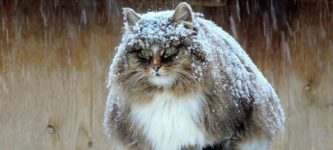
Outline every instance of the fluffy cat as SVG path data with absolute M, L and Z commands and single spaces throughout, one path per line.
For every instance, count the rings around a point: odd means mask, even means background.
M 235 40 L 220 28 L 210 21 L 204 19 L 200 13 L 193 13 L 191 7 L 185 3 L 180 3 L 174 11 L 168 11 L 150 12 L 140 15 L 129 8 L 125 8 L 123 13 L 125 17 L 125 27 L 121 43 L 117 48 L 116 54 L 110 68 L 109 79 L 109 85 L 110 91 L 107 102 L 104 124 L 106 133 L 113 143 L 113 149 L 172 150 L 230 149 L 249 150 L 262 150 L 269 149 L 274 136 L 284 124 L 284 114 L 277 96 L 274 90 L 244 51 Z

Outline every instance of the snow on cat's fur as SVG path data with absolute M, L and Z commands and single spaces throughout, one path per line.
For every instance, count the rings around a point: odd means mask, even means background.
M 156 150 L 171 149 L 201 149 L 207 147 L 219 149 L 268 149 L 274 136 L 284 123 L 284 115 L 279 99 L 271 86 L 238 43 L 227 33 L 210 21 L 203 19 L 201 14 L 193 13 L 189 5 L 181 2 L 174 11 L 168 11 L 150 12 L 139 15 L 129 8 L 124 8 L 125 26 L 122 41 L 118 47 L 110 68 L 108 85 L 110 90 L 106 106 L 104 125 L 107 136 L 114 142 L 114 146 L 123 149 L 152 149 Z

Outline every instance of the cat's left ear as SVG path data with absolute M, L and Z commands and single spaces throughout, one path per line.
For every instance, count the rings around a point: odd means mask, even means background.
M 176 8 L 174 14 L 172 18 L 174 23 L 178 24 L 185 23 L 191 23 L 192 25 L 193 21 L 192 10 L 190 6 L 185 2 L 183 2 L 179 4 Z
M 125 24 L 126 22 L 127 24 L 131 29 L 140 19 L 140 17 L 133 9 L 129 8 L 123 8 L 123 12 Z
M 182 2 L 177 6 L 173 15 L 172 19 L 175 24 L 181 24 L 183 23 L 185 27 L 195 32 L 196 32 L 196 30 L 193 23 L 193 14 L 192 9 L 189 4 L 185 3 L 187 2 Z

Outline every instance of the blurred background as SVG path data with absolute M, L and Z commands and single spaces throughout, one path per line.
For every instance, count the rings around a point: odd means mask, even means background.
M 134 8 L 139 14 L 148 11 L 174 9 L 181 0 L 125 0 L 121 1 L 111 0 L 0 0 L 0 149 L 5 150 L 63 150 L 86 149 L 105 150 L 110 146 L 104 136 L 102 123 L 107 92 L 106 83 L 108 69 L 113 57 L 115 47 L 119 44 L 123 23 L 121 8 L 125 6 Z M 237 39 L 276 90 L 284 107 L 286 115 L 286 122 L 284 132 L 278 135 L 273 145 L 273 150 L 324 150 L 333 149 L 333 17 L 333 0 L 193 0 L 188 1 L 196 12 L 202 12 L 206 18 L 212 20 Z

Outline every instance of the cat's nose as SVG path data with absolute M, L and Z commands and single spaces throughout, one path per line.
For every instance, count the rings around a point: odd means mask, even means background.
M 158 64 L 153 64 L 152 68 L 157 72 L 160 68 L 161 66 Z

